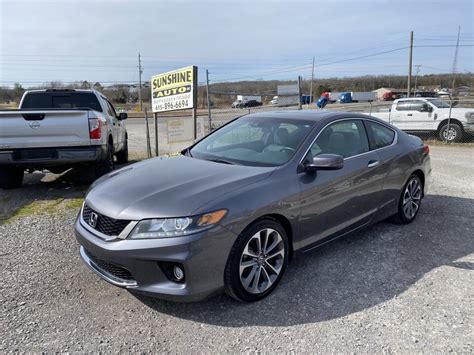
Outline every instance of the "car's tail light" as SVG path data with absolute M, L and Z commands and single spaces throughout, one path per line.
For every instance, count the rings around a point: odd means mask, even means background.
M 429 155 L 430 151 L 430 150 L 429 146 L 425 144 L 423 148 L 423 151 L 424 155 Z
M 89 119 L 89 131 L 90 139 L 100 139 L 101 137 L 101 132 L 102 122 L 100 119 L 96 118 L 93 118 Z

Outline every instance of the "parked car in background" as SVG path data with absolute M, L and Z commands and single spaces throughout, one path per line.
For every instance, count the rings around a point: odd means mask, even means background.
M 233 108 L 243 108 L 244 106 L 244 101 L 240 100 L 237 100 L 233 102 L 231 106 Z
M 254 100 L 249 100 L 245 102 L 243 107 L 246 108 L 257 107 L 262 106 L 262 102 L 261 102 Z
M 274 105 L 278 105 L 278 96 L 274 96 L 270 102 L 270 104 Z
M 450 108 L 449 104 L 439 98 L 432 98 L 412 98 L 398 99 L 394 101 L 389 112 L 372 112 L 371 115 L 381 119 L 404 131 L 412 133 L 434 133 L 442 140 L 457 142 L 461 141 L 465 134 L 474 135 L 474 108 Z M 451 119 L 448 118 L 451 110 Z
M 98 276 L 114 285 L 172 300 L 199 300 L 221 290 L 240 301 L 256 301 L 270 294 L 280 281 L 291 258 L 312 250 L 332 240 L 390 217 L 403 224 L 408 224 L 416 218 L 429 184 L 431 171 L 429 149 L 418 137 L 411 136 L 376 118 L 354 113 L 339 113 L 304 111 L 267 112 L 243 116 L 214 131 L 182 152 L 180 157 L 149 159 L 104 176 L 92 185 L 75 223 L 75 229 L 82 259 Z M 296 276 L 315 271 L 309 267 Z
M 60 173 L 72 167 L 81 168 L 94 178 L 110 172 L 114 167 L 114 155 L 120 164 L 128 161 L 127 131 L 123 122 L 127 117 L 126 113 L 117 114 L 112 104 L 105 96 L 94 90 L 60 90 L 33 90 L 25 92 L 17 110 L 0 111 L 0 188 L 16 188 L 21 186 L 25 171 L 30 171 L 46 169 L 54 173 Z
M 251 107 L 260 106 L 262 105 L 261 96 L 257 96 L 257 95 L 253 96 L 245 95 L 237 95 L 237 100 L 232 103 L 232 108 L 240 108 Z M 248 102 L 252 102 L 249 104 L 252 106 L 249 106 Z M 258 101 L 258 104 L 253 103 Z

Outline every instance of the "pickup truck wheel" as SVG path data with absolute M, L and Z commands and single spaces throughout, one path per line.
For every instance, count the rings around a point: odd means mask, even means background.
M 12 167 L 6 167 L 1 169 L 0 170 L 0 188 L 7 189 L 12 189 L 21 187 L 23 181 L 24 175 L 24 170 L 20 168 Z
M 124 164 L 128 163 L 128 139 L 125 140 L 124 148 L 116 154 L 117 162 L 119 164 Z
M 114 160 L 113 147 L 110 143 L 107 147 L 107 154 L 106 159 L 102 162 L 99 163 L 95 170 L 95 177 L 98 178 L 114 170 Z
M 439 132 L 439 137 L 442 141 L 455 142 L 460 142 L 462 138 L 463 134 L 463 130 L 462 129 L 458 124 L 454 123 L 450 123 L 449 127 L 449 131 L 448 129 L 448 125 L 447 124 L 442 127 L 441 128 Z

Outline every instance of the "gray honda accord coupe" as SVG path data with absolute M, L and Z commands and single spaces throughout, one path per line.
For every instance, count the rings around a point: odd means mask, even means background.
M 403 225 L 412 222 L 418 214 L 431 174 L 429 148 L 421 140 L 371 116 L 353 113 L 286 111 L 252 114 L 235 119 L 187 148 L 177 157 L 160 157 L 133 164 L 102 177 L 91 186 L 75 224 L 75 230 L 82 260 L 99 276 L 110 283 L 137 292 L 177 301 L 199 300 L 222 290 L 240 301 L 255 301 L 269 295 L 280 281 L 290 260 L 332 240 L 390 217 Z

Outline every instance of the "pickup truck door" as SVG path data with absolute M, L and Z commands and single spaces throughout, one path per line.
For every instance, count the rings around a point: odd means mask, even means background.
M 426 105 L 433 107 L 425 101 L 421 100 L 405 100 L 398 103 L 396 108 L 397 116 L 393 123 L 397 127 L 406 131 L 428 131 L 435 130 L 434 123 L 434 114 L 426 109 Z
M 123 143 L 122 132 L 122 121 L 118 120 L 116 112 L 112 104 L 107 100 L 106 101 L 108 117 L 112 131 L 113 138 L 114 144 L 114 148 L 115 152 L 119 151 L 122 147 Z

